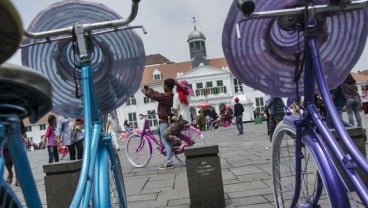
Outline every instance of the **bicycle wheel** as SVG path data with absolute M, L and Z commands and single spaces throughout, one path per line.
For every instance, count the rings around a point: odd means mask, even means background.
M 296 171 L 295 140 L 296 130 L 294 126 L 283 121 L 281 121 L 277 126 L 274 132 L 272 154 L 272 178 L 274 195 L 276 207 L 290 207 L 294 196 L 294 191 L 298 186 L 295 185 Z M 317 207 L 318 205 L 322 207 L 330 207 L 329 200 L 318 173 L 318 169 L 314 159 L 307 145 L 303 145 L 302 150 L 303 157 L 301 160 L 301 174 L 300 193 L 295 207 Z
M 19 207 L 23 207 L 22 205 L 13 191 L 7 183 L 0 181 L 0 207 L 12 207 L 16 208 Z
M 194 143 L 193 145 L 201 145 L 205 144 L 205 140 L 203 135 L 201 131 L 198 129 L 192 126 L 186 126 L 181 132 L 183 135 L 191 139 Z M 179 151 L 173 150 L 175 158 L 176 158 L 179 163 L 181 163 L 185 164 L 185 156 L 182 150 L 181 152 Z M 172 148 L 178 148 L 178 146 L 174 147 Z
M 127 201 L 124 182 L 122 169 L 120 159 L 115 148 L 113 148 L 113 154 L 110 159 L 117 162 L 115 163 L 115 167 L 114 168 L 111 164 L 112 162 L 110 161 L 110 168 L 111 166 L 110 173 L 110 189 L 111 205 L 113 208 L 116 207 L 127 207 Z
M 143 167 L 147 165 L 152 156 L 151 146 L 150 145 L 146 140 L 146 139 L 139 134 L 133 134 L 128 137 L 128 140 L 126 144 L 126 150 L 125 150 L 128 160 L 133 166 L 138 167 Z

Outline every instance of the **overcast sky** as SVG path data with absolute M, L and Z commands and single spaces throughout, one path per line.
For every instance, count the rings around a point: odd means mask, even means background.
M 137 18 L 131 25 L 143 25 L 149 34 L 144 35 L 138 31 L 141 36 L 145 46 L 146 55 L 159 53 L 171 60 L 175 62 L 189 61 L 189 51 L 187 41 L 188 34 L 193 30 L 192 16 L 199 20 L 196 24 L 199 31 L 203 32 L 206 37 L 207 54 L 208 58 L 214 58 L 223 57 L 221 42 L 222 28 L 232 0 L 141 0 Z M 59 0 L 11 0 L 17 8 L 22 18 L 24 27 L 27 28 L 35 16 L 41 11 Z M 130 13 L 131 4 L 131 0 L 93 0 L 111 8 L 125 18 Z M 368 45 L 366 45 L 365 50 L 359 61 L 353 69 L 355 71 L 368 69 Z M 20 64 L 20 57 L 19 52 L 11 58 L 10 62 Z

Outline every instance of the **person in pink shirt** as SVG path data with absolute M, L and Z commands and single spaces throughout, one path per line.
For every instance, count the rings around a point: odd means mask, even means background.
M 56 119 L 55 115 L 52 115 L 52 114 L 48 116 L 48 126 L 46 130 L 45 137 L 46 137 L 48 153 L 49 157 L 49 163 L 58 162 L 59 160 L 58 154 L 57 143 L 55 132 L 56 124 Z

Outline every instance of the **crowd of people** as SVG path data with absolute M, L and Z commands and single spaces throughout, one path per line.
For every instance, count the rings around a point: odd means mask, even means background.
M 187 81 L 177 81 L 173 79 L 166 79 L 163 86 L 164 92 L 159 92 L 146 86 L 141 90 L 145 96 L 158 102 L 157 112 L 159 120 L 159 136 L 164 145 L 166 153 L 165 160 L 160 169 L 174 168 L 172 149 L 172 145 L 177 144 L 181 150 L 188 146 L 187 142 L 180 139 L 178 136 L 182 128 L 188 124 L 194 125 L 203 131 L 218 128 L 220 125 L 225 127 L 235 123 L 238 135 L 244 134 L 243 118 L 244 108 L 240 102 L 238 97 L 234 97 L 234 105 L 223 105 L 218 116 L 213 108 L 199 110 L 199 115 L 194 119 L 190 112 L 190 96 L 194 94 Z M 69 154 L 69 160 L 80 160 L 83 156 L 84 122 L 82 118 L 72 118 L 64 116 L 57 117 L 52 114 L 48 116 L 48 124 L 45 134 L 44 140 L 42 139 L 42 146 L 47 147 L 48 157 L 48 163 L 59 162 L 59 149 L 64 147 Z M 363 101 L 356 88 L 356 82 L 350 74 L 344 82 L 335 89 L 330 91 L 331 96 L 338 114 L 345 126 L 362 126 L 362 119 L 359 112 L 363 109 L 365 114 L 368 115 L 368 102 Z M 282 98 L 273 96 L 266 102 L 264 112 L 267 123 L 267 130 L 270 142 L 272 144 L 272 136 L 276 126 L 283 118 L 286 113 L 299 114 L 303 114 L 303 99 L 288 98 L 285 105 Z M 107 125 L 107 132 L 111 135 L 113 143 L 116 149 L 121 150 L 117 141 L 121 132 L 116 117 L 112 114 L 108 114 Z M 329 127 L 333 128 L 332 123 L 320 94 L 316 93 L 314 100 L 317 108 Z M 5 144 L 4 151 L 5 164 L 8 171 L 7 182 L 12 183 L 13 179 L 12 162 Z M 27 139 L 25 127 L 22 125 L 21 137 L 27 150 L 29 147 L 29 140 Z M 129 124 L 126 118 L 123 125 L 126 133 L 131 134 L 134 130 Z M 346 111 L 348 116 L 348 122 L 345 122 L 342 118 L 343 111 Z M 272 149 L 271 144 L 265 149 Z M 176 92 L 173 91 L 176 86 Z
M 362 119 L 360 114 L 361 110 L 364 110 L 364 114 L 368 116 L 368 101 L 361 100 L 364 95 L 364 91 L 362 96 L 360 96 L 356 85 L 356 81 L 350 73 L 343 83 L 334 89 L 330 90 L 330 94 L 336 111 L 338 115 L 345 127 L 362 127 Z M 271 99 L 266 103 L 265 112 L 267 116 L 267 122 L 268 134 L 270 138 L 270 142 L 272 143 L 272 137 L 275 127 L 283 118 L 286 112 L 294 114 L 302 114 L 303 100 L 299 100 L 295 98 L 288 98 L 285 106 L 282 98 L 278 97 L 271 97 Z M 321 95 L 318 93 L 316 93 L 314 99 L 316 107 L 319 112 L 329 128 L 334 128 L 332 120 L 325 105 Z M 343 120 L 343 112 L 347 112 L 348 121 Z M 272 149 L 271 144 L 265 148 L 268 149 Z

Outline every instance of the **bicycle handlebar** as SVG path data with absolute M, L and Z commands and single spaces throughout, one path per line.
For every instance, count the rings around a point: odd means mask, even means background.
M 108 21 L 93 23 L 82 24 L 81 26 L 83 27 L 84 31 L 89 32 L 93 30 L 101 29 L 106 28 L 113 28 L 116 30 L 118 27 L 123 26 L 128 24 L 134 20 L 137 14 L 138 10 L 138 4 L 141 0 L 132 0 L 132 6 L 130 15 L 125 19 L 120 19 L 116 20 Z M 73 26 L 63 28 L 46 31 L 38 32 L 29 32 L 25 30 L 24 33 L 26 37 L 34 39 L 40 39 L 45 38 L 47 39 L 51 37 L 66 35 L 69 35 L 73 33 Z M 146 33 L 143 27 L 142 26 L 144 33 Z M 115 30 L 110 30 L 113 31 Z
M 303 15 L 306 10 L 313 13 L 320 13 L 331 12 L 344 11 L 358 9 L 363 8 L 368 6 L 368 0 L 360 0 L 352 2 L 341 4 L 335 5 L 337 4 L 312 5 L 308 5 L 300 7 L 290 8 L 268 11 L 254 12 L 255 6 L 252 1 L 243 1 L 239 0 L 237 4 L 242 11 L 246 19 L 255 19 L 268 18 L 285 16 L 298 15 Z

